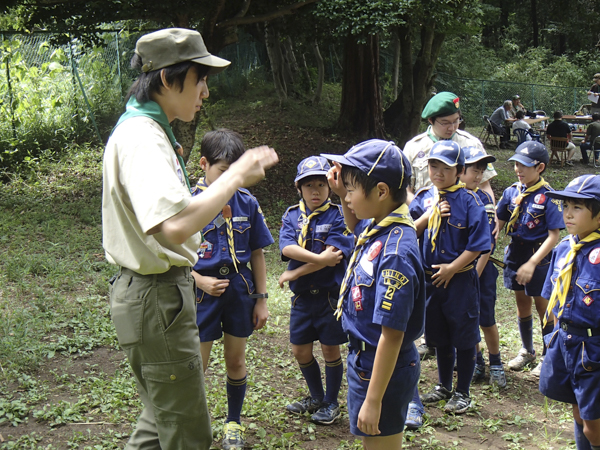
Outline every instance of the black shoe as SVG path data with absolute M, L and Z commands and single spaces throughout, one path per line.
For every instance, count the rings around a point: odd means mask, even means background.
M 443 400 L 450 400 L 452 397 L 452 391 L 447 390 L 443 385 L 439 384 L 434 387 L 432 392 L 421 395 L 421 399 L 422 403 L 426 404 L 431 403 L 436 403 Z
M 310 397 L 305 397 L 304 399 L 297 401 L 287 405 L 286 408 L 291 413 L 300 415 L 306 413 L 312 414 L 319 410 L 321 406 L 321 401 L 314 399 Z

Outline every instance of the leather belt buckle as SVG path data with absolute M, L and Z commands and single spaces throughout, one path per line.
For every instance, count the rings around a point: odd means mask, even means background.
M 229 274 L 230 270 L 229 267 L 225 266 L 220 268 L 219 269 L 219 274 L 224 276 Z

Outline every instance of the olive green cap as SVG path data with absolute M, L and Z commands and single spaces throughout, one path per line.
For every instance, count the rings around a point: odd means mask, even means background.
M 135 52 L 142 58 L 142 72 L 148 72 L 164 68 L 181 62 L 190 61 L 211 67 L 209 74 L 215 74 L 220 72 L 229 65 L 230 61 L 220 58 L 209 53 L 199 32 L 194 30 L 179 28 L 169 28 L 160 30 L 143 36 L 137 41 Z
M 423 110 L 421 117 L 424 119 L 441 116 L 448 116 L 459 112 L 459 97 L 450 92 L 440 92 L 430 99 Z
M 600 73 L 596 73 L 593 77 L 594 80 L 599 79 L 600 79 Z

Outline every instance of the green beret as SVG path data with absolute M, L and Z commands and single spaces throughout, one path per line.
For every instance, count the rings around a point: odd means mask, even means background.
M 430 99 L 423 111 L 421 117 L 424 119 L 441 116 L 448 116 L 459 112 L 459 97 L 450 92 L 440 92 Z

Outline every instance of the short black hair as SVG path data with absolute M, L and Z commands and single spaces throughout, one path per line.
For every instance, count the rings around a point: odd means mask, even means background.
M 302 185 L 303 185 L 310 182 L 317 181 L 321 181 L 327 184 L 328 185 L 327 177 L 324 175 L 312 175 L 305 177 L 297 181 L 297 188 L 300 189 Z
M 473 167 L 473 166 L 478 169 L 483 170 L 487 169 L 487 163 L 483 161 L 477 161 L 477 162 L 470 164 L 465 164 L 464 169 L 465 167 L 465 172 L 469 167 Z
M 519 119 L 520 120 L 524 118 L 524 114 L 523 111 L 519 110 L 520 111 L 517 111 L 515 115 L 516 119 Z
M 207 132 L 204 136 L 201 142 L 201 156 L 205 157 L 209 164 L 215 164 L 222 161 L 231 164 L 239 159 L 245 151 L 245 149 L 241 135 L 231 130 L 222 128 L 213 131 Z
M 572 198 L 568 198 L 564 200 L 564 201 L 578 205 L 582 205 L 591 211 L 592 217 L 593 219 L 600 213 L 600 201 L 593 199 L 584 199 Z
M 592 119 L 593 121 L 597 121 L 600 120 L 600 114 L 598 113 L 593 113 L 592 115 Z
M 560 119 L 564 116 L 563 115 L 561 111 L 555 111 L 553 115 L 553 118 L 556 120 Z
M 181 93 L 183 91 L 184 83 L 186 77 L 189 70 L 194 70 L 196 74 L 196 83 L 207 76 L 210 70 L 210 67 L 189 61 L 185 61 L 164 68 L 148 72 L 142 72 L 131 86 L 125 99 L 126 103 L 132 95 L 135 97 L 139 103 L 145 103 L 151 100 L 151 96 L 155 94 L 159 94 L 162 87 L 164 87 L 161 77 L 161 71 L 165 72 L 165 79 L 168 84 L 178 87 Z M 131 60 L 131 68 L 141 70 L 142 64 L 142 59 L 138 54 L 134 54 Z
M 368 176 L 365 172 L 356 167 L 346 165 L 342 165 L 341 175 L 344 186 L 351 184 L 355 186 L 360 186 L 364 192 L 366 197 L 372 190 L 377 187 L 377 185 L 380 181 Z M 407 189 L 405 185 L 402 188 L 396 189 L 389 188 L 394 201 L 401 204 L 406 203 L 407 197 Z

